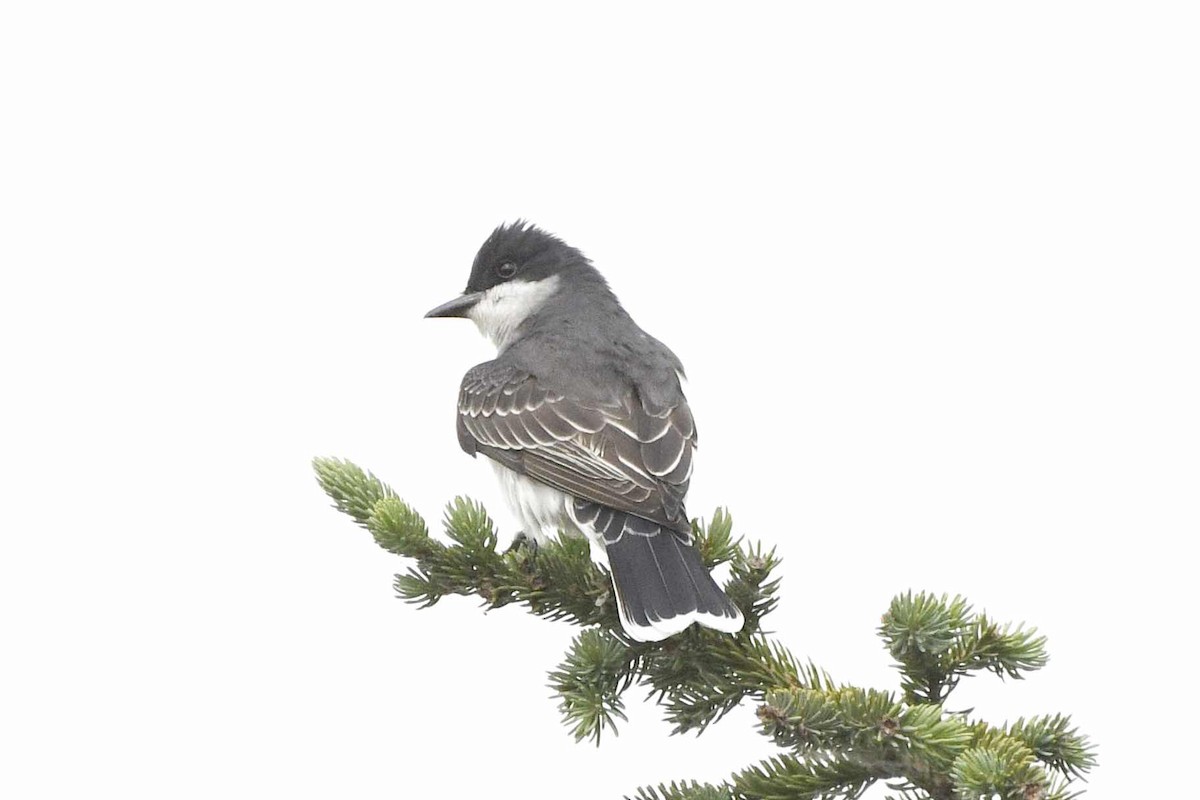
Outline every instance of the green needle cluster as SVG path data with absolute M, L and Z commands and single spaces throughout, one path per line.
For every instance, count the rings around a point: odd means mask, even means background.
M 747 616 L 744 630 L 733 636 L 695 626 L 660 643 L 630 641 L 621 628 L 608 574 L 592 563 L 586 541 L 569 538 L 535 548 L 521 544 L 500 552 L 494 524 L 480 504 L 459 497 L 449 504 L 443 522 L 448 543 L 431 538 L 423 518 L 374 475 L 344 460 L 319 458 L 313 461 L 318 480 L 337 508 L 369 531 L 381 547 L 413 562 L 394 582 L 399 597 L 420 607 L 431 607 L 447 594 L 475 595 L 487 609 L 518 603 L 537 615 L 582 626 L 561 664 L 548 675 L 566 726 L 575 738 L 599 743 L 605 729 L 615 734 L 625 718 L 625 693 L 636 686 L 662 707 L 675 732 L 702 731 L 745 701 L 756 703 L 759 730 L 782 749 L 778 756 L 736 773 L 720 785 L 681 782 L 637 789 L 636 800 L 786 800 L 854 798 L 881 780 L 898 800 L 955 800 L 1000 797 L 1006 800 L 1067 800 L 1081 795 L 1075 782 L 1095 766 L 1094 748 L 1065 715 L 1039 716 L 996 727 L 943 708 L 960 679 L 979 671 L 1019 679 L 1047 663 L 1046 642 L 1034 629 L 1000 624 L 973 610 L 964 598 L 907 592 L 894 598 L 877 631 L 901 672 L 900 693 L 842 685 L 811 663 L 803 663 L 763 632 L 762 619 L 777 606 L 780 580 L 772 575 L 780 563 L 775 551 L 734 538 L 730 514 L 718 509 L 710 522 L 693 522 L 702 558 L 708 566 L 730 565 L 725 590 Z

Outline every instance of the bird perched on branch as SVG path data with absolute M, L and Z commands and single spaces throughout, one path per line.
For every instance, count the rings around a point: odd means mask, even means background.
M 743 617 L 702 564 L 684 505 L 697 438 L 694 421 L 681 387 L 682 364 L 667 347 L 643 331 L 625 311 L 603 277 L 580 251 L 529 223 L 521 222 L 496 228 L 476 254 L 465 293 L 428 312 L 427 317 L 469 317 L 498 347 L 497 357 L 466 372 L 458 399 L 457 435 L 464 452 L 490 458 L 507 499 L 528 536 L 541 543 L 562 531 L 587 536 L 595 559 L 610 567 L 622 627 L 636 641 L 659 641 L 696 623 L 731 633 L 742 629 Z

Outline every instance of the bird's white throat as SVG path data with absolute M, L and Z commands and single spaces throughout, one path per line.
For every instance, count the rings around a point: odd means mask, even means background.
M 512 336 L 521 323 L 540 308 L 558 288 L 559 276 L 555 275 L 538 281 L 512 280 L 492 287 L 484 292 L 482 297 L 467 313 L 483 334 L 494 342 L 499 350 L 503 351 L 511 341 Z

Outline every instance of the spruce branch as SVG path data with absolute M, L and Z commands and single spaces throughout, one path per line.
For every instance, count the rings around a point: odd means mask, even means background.
M 560 699 L 560 711 L 577 742 L 588 737 L 599 743 L 603 729 L 607 727 L 616 732 L 615 718 L 626 719 L 621 694 L 635 678 L 637 654 L 603 629 L 591 628 L 581 633 L 573 642 L 562 665 L 550 674 L 550 686 Z
M 335 508 L 350 516 L 360 525 L 365 526 L 378 501 L 387 497 L 395 497 L 393 491 L 375 476 L 348 461 L 336 458 L 314 458 L 312 463 L 319 483 L 328 496 L 334 500 Z
M 800 797 L 809 800 L 851 800 L 860 796 L 876 780 L 887 776 L 853 755 L 828 752 L 816 752 L 803 759 L 790 755 L 777 756 L 735 775 L 731 781 L 734 795 L 745 800 L 795 800 Z
M 973 671 L 990 671 L 1002 677 L 1023 678 L 1025 673 L 1043 667 L 1048 661 L 1045 637 L 1036 635 L 1036 629 L 996 625 L 983 614 L 974 614 L 966 600 L 958 595 L 951 599 L 922 592 L 914 595 L 910 592 L 894 598 L 878 630 L 902 674 L 902 687 L 908 702 L 942 703 L 962 677 Z
M 966 750 L 956 759 L 951 771 L 951 776 L 959 796 L 972 797 L 991 797 L 995 795 L 1016 800 L 1027 798 L 1046 798 L 1050 783 L 1043 769 L 1036 764 L 1033 753 L 1021 743 L 1011 738 L 997 740 L 993 745 L 974 747 Z
M 608 574 L 591 562 L 588 543 L 569 536 L 536 548 L 518 544 L 501 553 L 494 524 L 480 504 L 461 497 L 448 504 L 443 521 L 447 542 L 432 538 L 422 517 L 374 475 L 342 459 L 314 459 L 317 480 L 339 509 L 369 531 L 381 547 L 414 562 L 394 580 L 400 598 L 427 608 L 449 594 L 476 595 L 488 609 L 516 603 L 545 618 L 566 621 L 584 628 L 549 678 L 566 725 L 576 739 L 598 742 L 606 729 L 616 734 L 618 719 L 625 720 L 625 692 L 637 685 L 662 706 L 674 732 L 702 731 L 747 700 L 758 703 L 759 729 L 784 752 L 717 785 L 684 781 L 639 789 L 635 800 L 773 800 L 855 798 L 877 781 L 886 781 L 898 800 L 950 800 L 997 795 L 1018 800 L 1068 800 L 1079 795 L 1072 783 L 1096 766 L 1095 749 L 1064 715 L 1040 716 L 998 727 L 946 711 L 943 704 L 962 678 L 981 671 L 1018 679 L 1047 664 L 1046 641 L 1035 629 L 1002 625 L 973 610 L 964 598 L 910 592 L 894 598 L 877 631 L 900 670 L 902 695 L 838 684 L 815 664 L 803 662 L 762 630 L 763 619 L 778 605 L 777 552 L 734 538 L 731 515 L 719 509 L 709 523 L 693 522 L 698 550 L 707 567 L 728 564 L 727 594 L 743 610 L 747 625 L 735 636 L 694 626 L 662 642 L 632 642 L 621 628 Z
M 1025 744 L 1039 760 L 1065 776 L 1080 778 L 1096 765 L 1095 754 L 1086 736 L 1081 735 L 1071 724 L 1069 717 L 1059 714 L 1035 717 L 1028 720 L 1019 719 L 1007 727 L 1006 733 Z
M 660 785 L 656 787 L 643 787 L 638 789 L 637 793 L 632 800 L 729 800 L 732 796 L 728 787 L 701 784 L 695 781 L 678 783 L 673 782 L 669 785 Z

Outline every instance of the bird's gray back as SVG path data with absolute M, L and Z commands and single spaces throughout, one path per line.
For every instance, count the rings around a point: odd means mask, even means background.
M 583 283 L 581 290 L 557 295 L 523 323 L 513 343 L 497 359 L 497 364 L 510 364 L 536 376 L 542 385 L 586 403 L 610 405 L 624 403 L 632 391 L 650 411 L 663 411 L 685 402 L 679 377 L 683 370 L 680 361 L 669 348 L 642 330 L 631 318 L 597 273 L 595 283 Z

